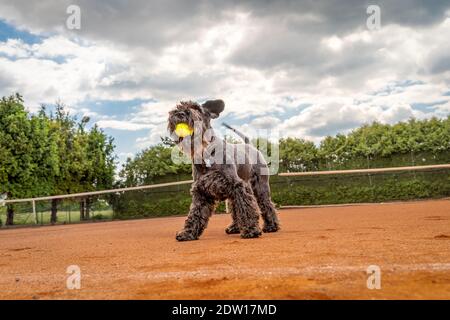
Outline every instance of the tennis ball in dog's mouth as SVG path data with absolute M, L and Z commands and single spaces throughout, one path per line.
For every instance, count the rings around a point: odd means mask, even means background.
M 177 136 L 183 138 L 189 135 L 192 135 L 193 131 L 193 129 L 186 123 L 178 123 L 175 128 L 175 132 Z

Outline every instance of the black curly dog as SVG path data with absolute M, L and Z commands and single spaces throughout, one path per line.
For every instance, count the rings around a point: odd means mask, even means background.
M 168 129 L 177 144 L 185 153 L 191 157 L 194 182 L 191 189 L 192 199 L 190 210 L 183 229 L 177 233 L 176 238 L 179 241 L 197 240 L 206 227 L 209 219 L 219 201 L 226 200 L 232 216 L 232 223 L 225 231 L 229 234 L 240 234 L 242 238 L 254 238 L 260 236 L 259 215 L 263 217 L 264 225 L 262 231 L 267 232 L 275 232 L 279 230 L 279 223 L 274 205 L 271 200 L 269 182 L 268 167 L 261 153 L 250 144 L 231 144 L 217 137 L 211 127 L 210 120 L 218 117 L 224 109 L 224 102 L 220 100 L 210 100 L 201 105 L 192 101 L 180 102 L 173 110 L 169 112 Z M 187 123 L 193 130 L 193 134 L 183 138 L 175 135 L 176 124 Z

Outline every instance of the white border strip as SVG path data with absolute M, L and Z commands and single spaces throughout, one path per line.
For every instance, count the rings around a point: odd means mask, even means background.
M 5 200 L 4 202 L 5 204 L 12 203 L 28 202 L 45 200 L 60 199 L 78 197 L 82 198 L 83 197 L 95 195 L 100 195 L 110 193 L 130 191 L 137 190 L 151 189 L 155 188 L 187 184 L 191 184 L 194 180 L 187 180 L 185 181 L 173 182 L 149 185 L 139 186 L 105 190 L 90 192 L 78 193 L 62 195 L 41 197 L 33 198 L 19 199 Z
M 441 165 L 433 165 L 413 166 L 401 167 L 379 168 L 366 169 L 344 170 L 318 171 L 302 172 L 294 172 L 280 173 L 279 176 L 301 176 L 320 175 L 341 174 L 364 173 L 377 173 L 381 172 L 404 171 L 413 171 L 431 169 L 450 169 L 450 164 L 443 164 Z

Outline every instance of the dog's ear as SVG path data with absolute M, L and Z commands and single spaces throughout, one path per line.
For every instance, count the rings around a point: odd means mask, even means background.
M 217 99 L 219 100 L 209 100 L 202 104 L 202 108 L 208 112 L 211 116 L 211 118 L 217 118 L 222 111 L 224 110 L 225 104 L 223 100 Z

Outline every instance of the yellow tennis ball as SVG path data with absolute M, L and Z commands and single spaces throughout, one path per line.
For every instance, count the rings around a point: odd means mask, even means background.
M 190 126 L 186 123 L 178 123 L 176 126 L 175 131 L 176 135 L 183 138 L 189 135 L 192 135 L 193 131 L 193 129 L 189 127 Z

